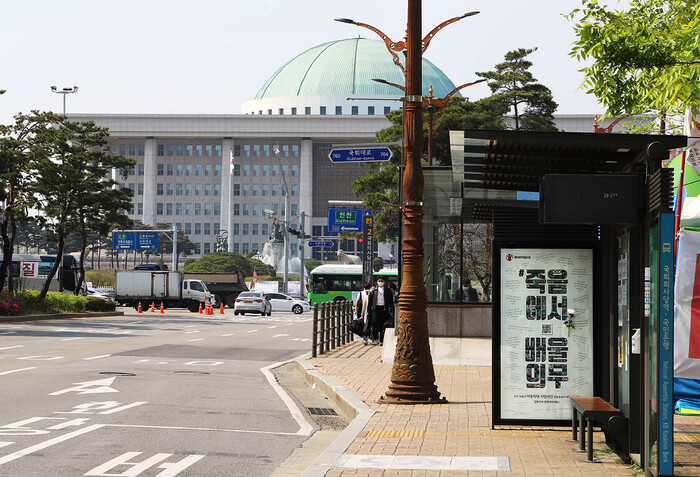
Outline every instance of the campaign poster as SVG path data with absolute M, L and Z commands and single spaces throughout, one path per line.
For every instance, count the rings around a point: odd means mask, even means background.
M 518 420 L 571 420 L 570 396 L 591 396 L 593 392 L 593 251 L 589 249 L 569 249 L 501 248 L 500 283 L 501 294 L 500 303 L 500 418 Z

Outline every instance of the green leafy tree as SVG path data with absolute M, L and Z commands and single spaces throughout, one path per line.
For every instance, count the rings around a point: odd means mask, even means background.
M 559 105 L 554 100 L 550 89 L 543 85 L 538 83 L 529 70 L 532 64 L 526 57 L 538 49 L 536 48 L 529 49 L 521 48 L 505 54 L 505 61 L 496 65 L 494 70 L 487 72 L 478 72 L 477 75 L 488 80 L 488 84 L 493 94 L 492 98 L 503 102 L 510 110 L 515 130 L 542 131 L 557 131 L 554 121 L 553 115 Z
M 5 204 L 0 225 L 0 234 L 2 238 L 3 261 L 0 267 L 0 289 L 4 288 L 8 270 L 12 260 L 13 248 L 18 228 L 17 220 L 26 217 L 28 208 L 36 207 L 33 192 L 38 164 L 46 161 L 52 151 L 48 131 L 52 131 L 52 125 L 60 124 L 61 119 L 51 113 L 33 111 L 29 114 L 19 114 L 15 116 L 15 124 L 8 126 L 0 126 L 0 198 Z
M 595 0 L 582 0 L 582 8 L 573 10 L 567 18 L 575 22 L 574 29 L 577 37 L 570 54 L 580 61 L 593 61 L 581 70 L 586 74 L 583 87 L 603 104 L 609 116 L 638 113 L 651 109 L 665 114 L 682 112 L 686 107 L 699 108 L 700 102 L 700 3 L 695 0 L 630 0 L 628 10 L 612 10 Z
M 39 223 L 35 217 L 21 217 L 15 223 L 17 228 L 15 242 L 15 246 L 23 247 L 30 253 L 40 253 L 41 248 L 45 247 L 46 241 L 43 231 Z
M 190 262 L 184 267 L 184 272 L 197 273 L 239 273 L 244 276 L 248 276 L 252 275 L 253 269 L 249 259 L 238 253 L 228 252 L 214 252 L 206 255 L 192 262 Z

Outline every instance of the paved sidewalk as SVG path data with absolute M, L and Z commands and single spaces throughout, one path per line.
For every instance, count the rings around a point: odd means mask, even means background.
M 450 403 L 439 405 L 388 405 L 375 402 L 389 388 L 391 365 L 382 363 L 380 346 L 363 346 L 359 340 L 354 342 L 308 361 L 319 372 L 332 378 L 368 405 L 374 413 L 325 475 L 330 477 L 371 476 L 395 477 L 402 476 L 441 477 L 472 476 L 640 476 L 639 469 L 621 463 L 605 444 L 602 432 L 594 433 L 594 457 L 600 463 L 586 463 L 584 454 L 577 452 L 577 443 L 571 441 L 571 428 L 508 427 L 491 430 L 491 366 L 434 366 L 438 389 Z

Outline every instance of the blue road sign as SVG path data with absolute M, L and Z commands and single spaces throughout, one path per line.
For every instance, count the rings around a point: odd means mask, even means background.
M 328 212 L 328 233 L 334 233 L 346 231 L 349 232 L 357 232 L 362 231 L 363 225 L 363 216 L 368 215 L 372 215 L 371 210 L 356 208 L 339 208 L 329 207 Z
M 159 245 L 158 234 L 157 232 L 118 232 L 113 234 L 113 250 L 153 250 L 157 249 Z
M 378 162 L 391 160 L 392 154 L 391 150 L 387 147 L 365 147 L 363 148 L 333 149 L 329 154 L 329 159 L 334 163 L 361 162 Z
M 334 245 L 332 241 L 310 241 L 309 243 L 308 241 L 308 246 L 313 247 L 326 247 L 330 248 Z

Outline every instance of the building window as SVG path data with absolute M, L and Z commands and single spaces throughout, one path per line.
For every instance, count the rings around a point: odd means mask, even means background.
M 240 253 L 240 244 L 238 243 L 233 243 L 233 252 L 236 253 Z
M 129 156 L 135 156 L 136 154 L 136 148 L 135 144 L 130 144 L 128 145 L 129 151 Z
M 237 223 L 233 225 L 233 235 L 239 235 L 240 233 L 240 224 Z
M 195 214 L 194 215 L 198 216 L 202 214 L 202 204 L 200 203 L 195 203 L 194 206 L 194 210 Z
M 273 165 L 272 168 L 272 176 L 274 177 L 278 177 L 279 175 L 279 166 L 277 165 Z
M 252 215 L 255 216 L 259 216 L 260 214 L 260 204 L 256 203 L 252 204 Z
M 249 196 L 250 194 L 250 185 L 248 184 L 244 184 L 243 187 L 243 191 L 242 195 L 245 196 Z
M 142 183 L 138 183 L 137 186 L 137 195 L 143 195 L 144 193 L 144 184 Z
M 287 164 L 283 164 L 285 165 L 282 165 L 282 173 L 284 177 L 288 177 L 289 173 L 289 167 Z
M 205 177 L 208 177 L 212 175 L 212 165 L 210 164 L 206 164 L 204 168 L 204 173 Z
M 211 251 L 211 243 L 207 242 L 206 241 L 203 245 L 203 248 L 204 254 L 209 254 Z
M 285 114 L 284 113 L 284 108 L 279 108 L 278 110 L 278 114 L 281 115 Z
M 119 149 L 119 154 L 123 156 L 126 156 L 127 152 L 127 145 L 125 144 L 120 144 Z
M 212 189 L 212 185 L 210 184 L 205 184 L 204 193 L 205 196 L 211 196 Z
M 176 195 L 178 196 L 182 196 L 183 194 L 183 184 L 177 184 L 175 185 L 176 191 Z
M 234 204 L 233 207 L 233 212 L 234 216 L 240 216 L 240 204 Z
M 176 155 L 181 157 L 182 156 L 184 155 L 184 147 L 182 144 L 178 144 L 176 147 Z
M 252 226 L 252 235 L 258 235 L 259 228 L 259 224 L 255 223 L 253 223 Z
M 373 106 L 368 106 L 368 115 L 374 115 L 375 113 L 375 107 Z
M 249 224 L 247 223 L 243 223 L 242 226 L 242 235 L 246 236 L 249 235 Z
M 221 175 L 221 164 L 215 164 L 214 167 L 214 176 L 216 177 L 220 177 Z
M 263 156 L 266 157 L 270 157 L 270 152 L 271 150 L 270 145 L 266 144 L 264 145 L 263 146 Z
M 185 195 L 188 196 L 192 196 L 193 192 L 193 185 L 189 183 L 187 184 L 185 184 Z
M 261 149 L 259 144 L 255 144 L 254 146 L 253 144 L 253 156 L 256 157 L 260 157 L 261 153 Z
M 206 145 L 205 149 L 206 153 L 205 151 L 207 157 L 212 157 L 213 155 L 213 146 L 211 145 Z
M 203 234 L 206 235 L 211 235 L 211 224 L 209 223 L 204 223 L 203 226 Z
M 320 115 L 326 115 L 326 106 L 321 106 L 320 109 Z
M 243 166 L 243 176 L 246 177 L 250 177 L 251 173 L 251 168 L 249 164 L 247 164 Z
M 184 233 L 188 235 L 191 235 L 192 233 L 192 224 L 190 223 L 185 223 L 184 226 Z
M 335 114 L 338 115 L 342 115 L 342 106 L 336 106 L 335 109 Z
M 197 145 L 196 148 L 196 156 L 199 157 L 203 157 L 203 146 L 201 145 Z
M 311 115 L 311 107 L 305 107 L 305 113 L 303 114 L 307 115 Z
M 166 168 L 166 172 L 167 176 L 173 176 L 174 174 L 174 165 L 172 164 L 167 164 Z
M 222 157 L 222 146 L 220 145 L 215 145 L 215 156 L 218 157 Z
M 268 229 L 268 225 L 267 223 L 263 223 L 261 229 L 261 233 L 263 236 L 267 236 L 269 232 Z
M 279 194 L 279 185 L 277 184 L 273 184 L 272 187 L 272 196 L 278 196 Z
M 201 235 L 201 223 L 194 223 L 194 234 L 197 235 Z
M 254 166 L 253 164 L 252 174 L 253 172 L 253 177 L 259 177 L 260 175 L 260 166 L 259 164 L 255 164 Z
M 386 115 L 390 113 L 391 112 L 391 108 L 389 106 L 385 106 L 384 109 L 384 114 Z
M 174 156 L 175 150 L 175 146 L 171 144 L 169 145 L 167 145 L 167 156 L 171 157 Z
M 299 146 L 297 145 L 292 145 L 292 157 L 299 157 Z
M 243 216 L 249 216 L 250 214 L 250 204 L 243 204 Z
M 265 163 L 262 167 L 262 176 L 264 177 L 268 177 L 270 173 L 270 166 L 266 164 Z
M 219 184 L 214 184 L 214 196 L 220 196 L 221 194 L 221 185 Z
M 298 215 L 298 204 L 290 204 L 291 214 L 291 216 L 295 216 Z
M 137 165 L 138 174 L 139 176 L 143 176 L 144 174 L 144 165 L 145 164 L 141 163 Z
M 192 203 L 185 203 L 185 215 L 192 215 Z
M 203 185 L 200 183 L 196 184 L 195 185 L 195 196 L 200 196 L 202 195 Z
M 233 176 L 238 177 L 241 175 L 241 171 L 240 164 L 235 164 L 234 167 Z
M 292 107 L 291 110 L 291 115 L 297 115 L 297 109 L 296 107 Z
M 291 196 L 293 197 L 298 195 L 298 184 L 291 184 Z
M 357 106 L 352 106 L 351 109 L 351 114 L 354 115 L 358 115 L 359 113 L 359 107 Z
M 182 215 L 183 211 L 183 207 L 182 203 L 176 203 L 175 206 L 175 215 Z
M 204 215 L 207 216 L 211 215 L 212 209 L 212 204 L 210 203 L 205 203 L 204 206 Z
M 200 255 L 201 253 L 201 243 L 197 242 L 195 245 L 194 255 Z
M 269 196 L 269 191 L 270 187 L 269 184 L 263 184 L 262 187 L 262 196 Z
M 203 165 L 201 164 L 196 164 L 195 167 L 195 176 L 202 176 L 203 174 Z
M 268 109 L 267 112 L 268 115 L 272 115 L 272 109 Z
M 157 195 L 164 195 L 164 184 L 160 183 L 158 183 L 157 186 Z
M 194 153 L 194 146 L 192 145 L 187 145 L 186 148 L 186 153 L 187 157 L 193 157 Z
M 172 183 L 168 183 L 167 185 L 166 183 L 166 195 L 171 196 L 173 195 L 173 191 L 174 187 Z
M 166 203 L 166 215 L 172 215 L 173 213 L 173 204 L 171 203 Z
M 260 191 L 259 184 L 253 184 L 252 187 L 252 196 L 258 196 L 260 195 Z
M 243 243 L 242 245 L 242 249 L 241 253 L 244 254 L 244 255 L 249 253 L 249 244 L 247 243 Z
M 185 167 L 185 175 L 191 177 L 193 174 L 193 164 L 187 164 Z
M 294 177 L 298 177 L 299 175 L 299 165 L 297 164 L 292 164 L 291 167 L 291 176 Z
M 241 146 L 237 144 L 235 144 L 233 149 L 235 158 L 236 157 L 240 157 L 241 155 Z
M 157 203 L 156 206 L 156 215 L 163 215 L 163 209 L 164 211 L 163 204 L 164 203 Z
M 157 147 L 157 156 L 164 156 L 165 151 L 164 150 L 164 145 L 160 144 L 158 144 Z
M 183 176 L 184 172 L 184 165 L 180 164 L 177 164 L 176 167 L 176 176 Z
M 142 215 L 143 213 L 143 203 L 137 203 L 137 215 Z
M 289 152 L 290 148 L 289 145 L 282 145 L 282 157 L 289 157 Z
M 214 226 L 214 234 L 217 235 L 219 234 L 220 230 L 220 225 L 219 223 L 215 223 Z
M 145 155 L 145 145 L 143 144 L 139 144 L 138 146 L 138 150 L 139 156 L 141 156 Z

